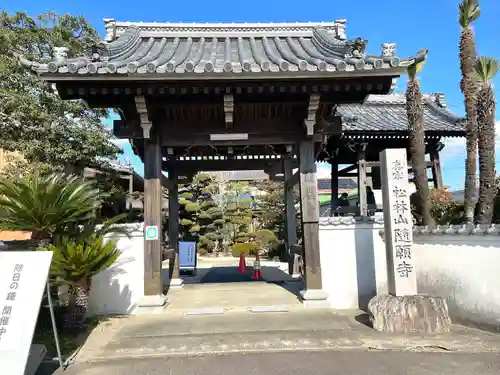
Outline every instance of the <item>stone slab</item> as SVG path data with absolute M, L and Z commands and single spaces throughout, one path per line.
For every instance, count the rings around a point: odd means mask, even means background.
M 190 315 L 213 315 L 224 314 L 226 309 L 222 308 L 215 307 L 213 308 L 206 308 L 189 310 L 183 315 L 189 316 Z
M 328 294 L 324 291 L 320 289 L 309 289 L 300 291 L 300 295 L 302 300 L 302 304 L 304 308 L 329 308 L 330 306 L 328 300 Z
M 138 307 L 158 307 L 166 305 L 167 301 L 168 301 L 167 296 L 163 295 L 149 295 L 141 297 L 141 298 L 138 304 Z
M 284 306 L 255 306 L 249 308 L 249 311 L 253 313 L 257 313 L 276 312 L 289 312 L 290 310 L 288 307 Z
M 171 279 L 169 283 L 169 288 L 172 289 L 182 289 L 184 286 L 184 280 L 179 278 L 180 279 Z
M 376 331 L 395 333 L 445 333 L 450 331 L 451 324 L 451 320 L 449 316 L 447 303 L 444 298 L 424 295 L 406 296 L 395 296 L 388 294 L 373 297 L 368 304 L 368 309 L 371 315 L 373 327 Z

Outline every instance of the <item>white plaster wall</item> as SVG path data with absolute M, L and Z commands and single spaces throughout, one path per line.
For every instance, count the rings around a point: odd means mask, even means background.
M 500 235 L 482 235 L 478 236 L 462 235 L 421 236 L 415 237 L 414 251 L 417 257 L 418 287 L 419 292 L 447 297 L 450 315 L 455 321 L 487 326 L 500 329 Z
M 451 316 L 453 321 L 500 327 L 500 238 L 497 227 L 495 234 L 459 235 L 457 227 L 441 227 L 437 234 L 415 232 L 413 256 L 417 272 L 418 292 L 447 297 Z M 329 295 L 330 307 L 338 309 L 366 308 L 367 301 L 376 294 L 387 293 L 387 268 L 384 242 L 380 232 L 383 228 L 382 218 L 376 218 L 369 223 L 353 223 L 351 218 L 323 218 L 320 224 L 320 250 L 323 284 L 323 288 Z
M 353 309 L 366 307 L 368 300 L 377 293 L 383 293 L 387 291 L 387 269 L 385 261 L 385 248 L 379 233 L 384 226 L 376 223 L 366 224 L 349 224 L 350 218 L 345 220 L 339 219 L 336 225 L 320 225 L 319 237 L 320 241 L 320 255 L 322 272 L 323 290 L 328 293 L 330 306 L 336 309 Z M 347 224 L 342 224 L 343 220 Z
M 103 315 L 115 315 L 131 314 L 139 301 L 144 294 L 144 248 L 143 223 L 139 224 L 129 224 L 123 225 L 129 232 L 130 238 L 124 235 L 110 235 L 107 239 L 112 239 L 117 241 L 117 247 L 121 254 L 115 263 L 108 269 L 94 276 L 92 280 L 89 304 L 88 316 Z

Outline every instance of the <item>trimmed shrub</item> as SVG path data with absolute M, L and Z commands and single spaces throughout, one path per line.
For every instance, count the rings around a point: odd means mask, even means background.
M 269 247 L 267 248 L 274 246 L 278 243 L 278 240 L 274 232 L 268 229 L 260 229 L 256 232 L 255 233 L 255 237 L 258 242 L 263 246 L 261 247 Z
M 251 255 L 256 255 L 260 248 L 259 244 L 255 242 L 249 242 L 247 243 L 236 243 L 232 245 L 232 256 L 234 257 L 238 257 L 242 254 L 246 256 Z

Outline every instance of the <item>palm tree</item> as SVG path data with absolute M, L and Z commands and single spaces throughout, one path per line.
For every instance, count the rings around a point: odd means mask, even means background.
M 27 231 L 32 232 L 32 238 L 40 247 L 49 242 L 55 233 L 71 224 L 79 223 L 94 218 L 99 204 L 100 191 L 95 189 L 91 182 L 85 181 L 78 177 L 61 174 L 54 174 L 50 175 L 34 175 L 30 177 L 11 180 L 0 178 L 0 230 Z
M 92 276 L 97 274 L 108 268 L 116 261 L 120 254 L 115 241 L 105 241 L 104 235 L 93 235 L 88 238 L 72 238 L 69 236 L 56 236 L 54 243 L 49 245 L 43 250 L 53 251 L 53 259 L 51 267 L 51 277 L 68 285 L 68 292 L 63 300 L 62 304 L 64 308 L 63 319 L 65 327 L 69 329 L 81 327 L 88 310 Z
M 427 172 L 427 168 L 425 158 L 425 140 L 424 117 L 423 96 L 420 87 L 420 83 L 416 76 L 421 70 L 426 61 L 429 50 L 425 49 L 420 51 L 417 55 L 410 63 L 408 67 L 408 84 L 406 94 L 406 109 L 409 126 L 409 136 L 411 163 L 416 187 L 415 202 L 417 206 L 416 210 L 421 218 L 423 225 L 431 225 L 433 222 L 430 212 L 429 193 Z
M 474 73 L 480 85 L 477 95 L 476 108 L 478 131 L 479 165 L 480 178 L 479 187 L 479 195 L 476 222 L 480 224 L 491 224 L 493 216 L 493 206 L 497 190 L 495 182 L 496 173 L 495 168 L 496 161 L 495 156 L 495 119 L 496 101 L 491 82 L 498 71 L 500 66 L 498 60 L 486 57 L 479 57 L 474 66 Z
M 474 215 L 475 199 L 477 193 L 476 178 L 477 130 L 477 125 L 475 111 L 475 104 L 478 86 L 473 74 L 474 66 L 476 59 L 476 47 L 472 25 L 475 20 L 480 16 L 480 9 L 477 0 L 462 0 L 459 6 L 459 23 L 461 27 L 461 32 L 459 46 L 459 53 L 460 65 L 462 76 L 460 87 L 464 96 L 467 122 L 466 144 L 467 154 L 465 166 L 465 174 L 464 202 L 467 221 L 472 223 Z

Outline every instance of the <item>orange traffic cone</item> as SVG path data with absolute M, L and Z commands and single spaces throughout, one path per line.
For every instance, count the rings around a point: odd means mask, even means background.
M 253 273 L 251 277 L 254 280 L 262 280 L 260 261 L 258 254 L 257 256 L 253 266 Z
M 245 256 L 244 254 L 240 254 L 239 264 L 238 271 L 241 273 L 246 273 L 247 271 Z

